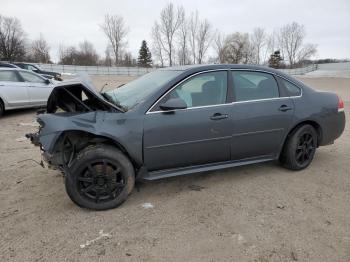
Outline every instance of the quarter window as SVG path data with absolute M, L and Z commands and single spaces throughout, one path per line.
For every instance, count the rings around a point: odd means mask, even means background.
M 269 74 L 260 72 L 240 71 L 232 71 L 234 92 L 236 101 L 244 101 L 264 99 L 275 98 L 279 97 L 279 92 L 277 83 L 273 76 Z
M 162 99 L 159 104 L 163 103 L 171 98 L 180 98 L 186 102 L 188 108 L 202 106 L 222 104 L 226 103 L 227 89 L 227 71 L 218 71 L 214 72 L 203 73 L 195 76 L 184 82 L 171 91 L 167 96 Z
M 283 79 L 282 78 L 282 83 L 283 83 L 286 89 L 289 94 L 289 96 L 300 96 L 301 94 L 301 89 L 295 85 L 290 82 Z
M 13 71 L 8 70 L 10 71 L 5 70 L 7 71 L 0 71 L 0 81 L 18 82 L 19 82 L 19 80 L 15 72 Z

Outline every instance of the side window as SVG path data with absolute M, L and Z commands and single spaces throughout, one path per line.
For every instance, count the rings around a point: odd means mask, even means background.
M 219 71 L 213 72 L 203 73 L 192 77 L 186 81 L 179 85 L 161 100 L 159 104 L 163 103 L 171 98 L 180 98 L 186 102 L 188 108 L 193 107 L 213 105 L 222 104 L 226 103 L 227 87 L 227 71 Z
M 301 94 L 301 89 L 295 85 L 290 82 L 283 79 L 281 79 L 282 82 L 290 97 L 291 96 L 300 96 Z
M 0 81 L 18 82 L 19 82 L 19 80 L 15 72 L 13 71 L 8 70 L 10 71 L 5 70 L 7 71 L 0 71 Z
M 21 76 L 22 76 L 25 81 L 26 82 L 41 83 L 45 83 L 45 80 L 42 78 L 34 74 L 29 72 L 25 72 L 21 71 L 22 72 L 19 72 Z
M 262 99 L 275 98 L 279 97 L 279 91 L 277 83 L 274 77 L 267 73 L 248 71 L 232 71 L 233 81 L 233 85 L 236 101 L 242 101 L 257 100 Z
M 31 65 L 28 65 L 27 68 L 28 70 L 35 71 L 37 70 L 37 68 Z

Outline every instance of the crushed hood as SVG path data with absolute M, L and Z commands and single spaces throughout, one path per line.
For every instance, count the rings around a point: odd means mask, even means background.
M 47 113 L 55 113 L 56 111 L 73 112 L 88 112 L 102 110 L 102 111 L 123 112 L 123 110 L 115 105 L 106 100 L 96 89 L 92 84 L 82 79 L 75 79 L 62 82 L 55 87 L 52 92 L 48 99 L 47 106 Z

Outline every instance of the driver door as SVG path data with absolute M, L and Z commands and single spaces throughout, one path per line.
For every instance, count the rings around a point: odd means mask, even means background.
M 19 73 L 23 79 L 27 86 L 30 100 L 30 104 L 34 106 L 39 106 L 46 105 L 47 101 L 48 98 L 51 93 L 53 86 L 51 83 L 47 83 L 46 79 L 36 74 L 29 72 L 24 71 L 20 71 Z
M 230 137 L 231 130 L 230 105 L 226 104 L 227 88 L 227 71 L 217 71 L 198 74 L 182 82 L 174 88 L 151 108 L 145 117 L 144 128 L 144 161 L 149 171 L 183 167 L 197 165 L 226 161 L 230 160 Z M 169 111 L 162 111 L 159 106 L 170 98 L 181 98 L 186 104 L 188 108 Z

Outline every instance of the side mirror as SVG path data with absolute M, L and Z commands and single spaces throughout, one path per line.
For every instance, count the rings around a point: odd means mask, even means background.
M 164 103 L 160 105 L 160 108 L 165 111 L 169 111 L 179 109 L 186 109 L 187 107 L 187 103 L 186 105 L 185 101 L 180 98 L 171 98 Z
M 51 81 L 49 79 L 45 79 L 45 84 L 51 84 Z

